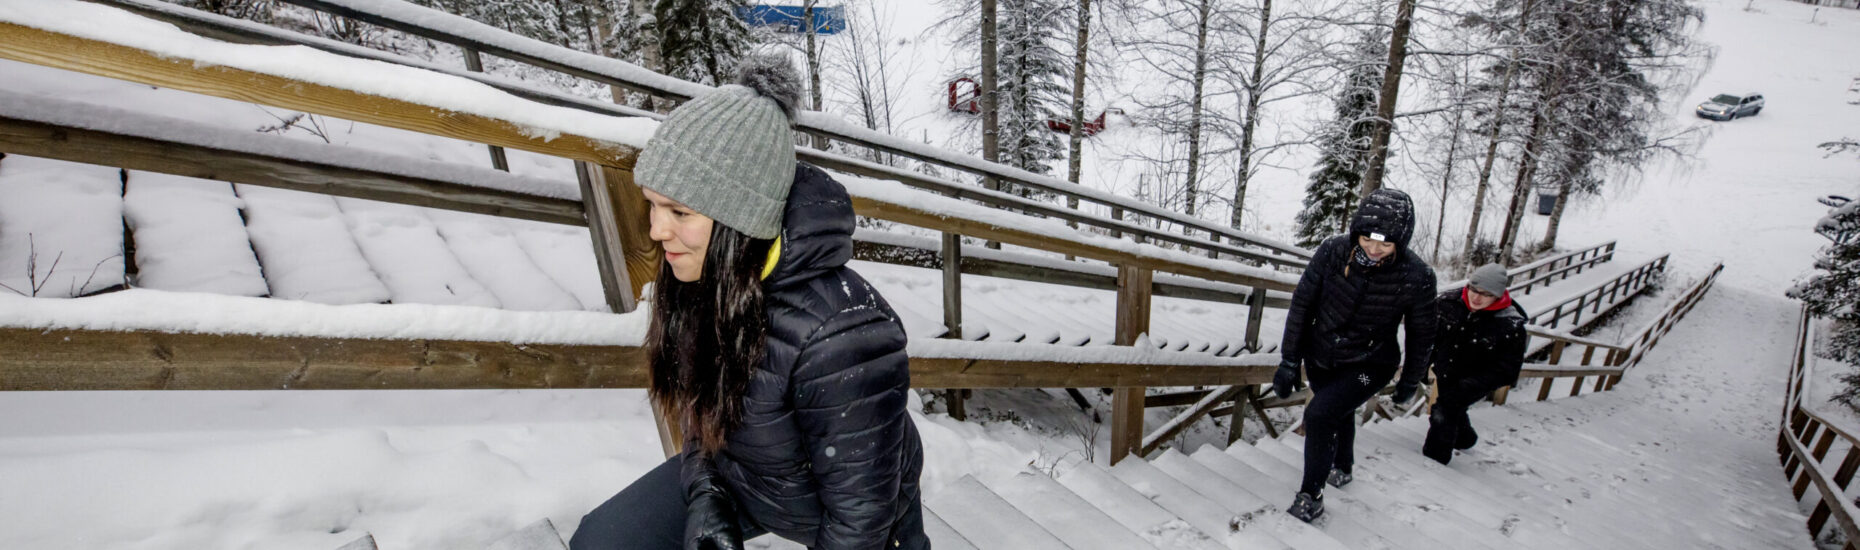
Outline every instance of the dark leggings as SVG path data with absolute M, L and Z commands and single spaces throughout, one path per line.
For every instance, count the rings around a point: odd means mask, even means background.
M 1353 467 L 1353 446 L 1356 427 L 1353 412 L 1368 401 L 1392 379 L 1396 368 L 1371 365 L 1339 365 L 1326 368 L 1313 365 L 1304 370 L 1314 394 L 1305 409 L 1304 420 L 1306 439 L 1304 454 L 1304 469 L 1301 491 L 1315 495 L 1320 493 L 1332 468 L 1350 472 Z
M 674 457 L 649 472 L 584 516 L 569 543 L 571 550 L 682 550 L 686 515 L 685 500 L 680 474 L 680 458 Z M 930 544 L 923 531 L 921 500 L 914 500 L 905 514 L 893 528 L 891 550 L 929 550 Z M 745 541 L 768 533 L 744 515 L 738 519 Z
M 680 458 L 675 456 L 642 476 L 617 494 L 584 516 L 568 544 L 572 550 L 682 550 L 686 511 L 684 491 L 680 477 Z M 738 517 L 745 540 L 766 533 L 745 517 Z
M 1489 393 L 1478 388 L 1462 387 L 1468 384 L 1455 383 L 1446 379 L 1441 379 L 1438 384 L 1439 394 L 1430 413 L 1430 425 L 1422 449 L 1424 455 L 1444 464 L 1450 461 L 1453 450 L 1470 448 L 1477 442 L 1477 435 L 1470 423 L 1468 409 Z

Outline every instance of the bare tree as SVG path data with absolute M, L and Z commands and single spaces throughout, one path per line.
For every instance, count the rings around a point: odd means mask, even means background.
M 1407 48 L 1417 0 L 1400 0 L 1391 34 L 1386 67 L 1378 97 L 1378 104 L 1370 148 L 1367 169 L 1359 196 L 1364 196 L 1381 187 L 1388 153 L 1388 145 L 1393 127 L 1400 82 L 1407 55 Z

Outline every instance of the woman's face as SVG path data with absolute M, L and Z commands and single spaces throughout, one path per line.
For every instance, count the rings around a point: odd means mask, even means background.
M 1379 262 L 1387 257 L 1394 252 L 1396 246 L 1393 242 L 1373 240 L 1366 236 L 1358 236 L 1358 244 L 1371 259 Z
M 661 245 L 665 253 L 665 260 L 671 266 L 674 277 L 682 282 L 695 282 L 701 278 L 713 226 L 713 220 L 694 211 L 682 204 L 648 189 L 641 188 L 650 206 L 650 226 L 649 237 Z

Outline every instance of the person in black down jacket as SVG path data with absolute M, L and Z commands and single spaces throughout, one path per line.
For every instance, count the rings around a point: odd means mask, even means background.
M 1423 447 L 1423 454 L 1444 464 L 1450 461 L 1453 451 L 1471 448 L 1478 440 L 1467 413 L 1468 408 L 1496 390 L 1516 383 L 1527 347 L 1526 314 L 1508 295 L 1509 276 L 1501 265 L 1489 264 L 1475 270 L 1464 287 L 1443 292 L 1436 300 L 1439 319 L 1433 366 L 1437 396 L 1430 415 L 1430 426 Z
M 1282 361 L 1273 381 L 1275 393 L 1288 398 L 1298 384 L 1301 365 L 1314 393 L 1304 409 L 1305 440 L 1303 482 L 1288 513 L 1308 522 L 1323 514 L 1322 488 L 1326 482 L 1339 488 L 1352 480 L 1355 425 L 1350 413 L 1375 396 L 1401 370 L 1393 399 L 1403 404 L 1414 396 L 1428 363 L 1435 325 L 1434 298 L 1437 283 L 1433 270 L 1407 247 L 1415 223 L 1412 202 L 1404 192 L 1382 188 L 1365 197 L 1351 222 L 1349 234 L 1328 238 L 1316 250 L 1295 291 L 1287 317 L 1281 347 Z M 1406 354 L 1396 342 L 1397 327 L 1406 327 Z
M 784 59 L 760 58 L 745 61 L 744 86 L 726 86 L 682 105 L 668 116 L 639 157 L 635 174 L 651 205 L 651 237 L 662 245 L 666 255 L 655 289 L 647 343 L 653 401 L 683 426 L 685 449 L 586 515 L 570 541 L 574 549 L 739 549 L 745 540 L 768 532 L 818 550 L 927 549 L 919 488 L 922 460 L 920 438 L 906 410 L 909 387 L 905 331 L 891 307 L 864 279 L 846 266 L 853 254 L 854 211 L 847 190 L 820 169 L 795 163 L 790 122 L 799 81 Z

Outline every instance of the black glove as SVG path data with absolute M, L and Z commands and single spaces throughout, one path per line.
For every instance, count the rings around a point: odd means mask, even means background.
M 687 497 L 687 515 L 684 533 L 684 550 L 743 550 L 743 536 L 736 520 L 738 516 L 735 503 L 723 488 L 717 485 L 714 479 L 704 479 L 691 488 Z
M 1391 397 L 1394 404 L 1398 405 L 1402 405 L 1407 403 L 1414 398 L 1419 386 L 1418 382 L 1399 382 L 1395 385 L 1393 394 Z
M 1282 399 L 1290 397 L 1299 384 L 1299 369 L 1295 363 L 1288 361 L 1282 361 L 1273 378 L 1272 388 L 1275 395 Z

